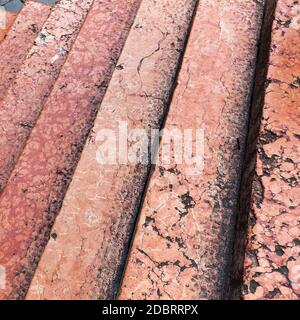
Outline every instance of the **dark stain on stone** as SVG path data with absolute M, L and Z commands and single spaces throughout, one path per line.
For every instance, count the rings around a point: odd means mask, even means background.
M 299 141 L 300 139 L 300 134 L 294 134 L 294 137 L 298 139 Z
M 123 70 L 124 68 L 125 67 L 121 64 L 119 65 L 117 65 L 116 68 L 118 70 Z
M 188 192 L 178 197 L 181 199 L 182 204 L 183 204 L 185 209 L 188 210 L 188 209 L 196 207 L 195 206 L 195 202 L 193 198 L 191 197 L 189 192 Z
M 32 24 L 30 27 L 30 29 L 33 33 L 37 33 L 38 32 L 38 28 L 36 24 Z
M 55 232 L 51 234 L 51 239 L 52 237 L 55 241 L 57 238 L 57 232 L 56 234 Z
M 293 240 L 293 241 L 296 246 L 300 246 L 300 239 L 296 238 Z
M 270 299 L 274 299 L 277 294 L 281 294 L 280 290 L 277 288 L 273 289 L 275 290 L 269 292 L 266 296 L 266 298 Z
M 253 294 L 255 294 L 257 288 L 260 286 L 259 283 L 254 280 L 251 280 L 249 290 L 250 288 L 250 292 Z
M 143 225 L 143 227 L 146 227 L 144 228 L 148 227 L 151 222 L 155 222 L 155 219 L 151 217 L 147 216 L 146 215 L 145 222 Z
M 265 133 L 260 135 L 260 141 L 262 145 L 264 145 L 272 143 L 276 141 L 281 138 L 282 138 L 282 135 L 280 136 L 276 134 L 270 130 L 265 130 Z
M 285 266 L 283 266 L 279 268 L 278 271 L 286 277 L 288 277 L 289 271 L 287 267 Z
M 275 248 L 275 252 L 277 255 L 278 256 L 283 256 L 285 252 L 284 251 L 280 245 L 276 245 Z

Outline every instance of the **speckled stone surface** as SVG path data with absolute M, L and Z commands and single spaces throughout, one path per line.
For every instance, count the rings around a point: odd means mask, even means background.
M 32 48 L 25 59 L 14 81 L 14 84 L 8 90 L 4 99 L 0 104 L 0 146 L 1 150 L 0 157 L 0 191 L 2 190 L 13 167 L 22 150 L 31 131 L 42 109 L 44 103 L 52 88 L 54 83 L 58 76 L 62 66 L 83 22 L 92 3 L 92 0 L 61 0 L 54 8 L 36 39 Z
M 18 16 L 9 32 L 0 47 L 0 55 L 1 59 L 0 68 L 1 79 L 0 86 L 0 102 L 4 97 L 7 89 L 14 79 L 20 67 L 28 52 L 31 48 L 37 35 L 47 18 L 50 12 L 50 6 L 33 1 L 27 1 Z
M 188 165 L 156 166 L 150 180 L 137 227 L 119 297 L 121 299 L 224 299 L 228 298 L 229 282 L 229 272 L 237 206 L 239 185 L 247 125 L 247 119 L 254 74 L 258 38 L 260 33 L 264 2 L 238 0 L 232 1 L 201 0 L 200 2 L 189 40 L 178 82 L 166 123 L 166 128 L 203 128 L 205 137 L 203 172 L 197 175 L 190 175 Z
M 50 239 L 42 257 L 27 296 L 28 299 L 101 299 L 114 298 L 117 292 L 135 219 L 149 170 L 148 165 L 101 165 L 96 159 L 96 153 L 102 142 L 97 137 L 102 128 L 116 129 L 119 121 L 127 121 L 128 129 L 139 128 L 160 127 L 173 87 L 180 58 L 188 31 L 196 1 L 190 0 L 163 0 L 159 1 L 147 0 L 142 3 L 124 48 L 95 122 L 95 125 L 84 149 L 64 201 L 62 209 L 55 222 Z
M 245 299 L 300 299 L 300 162 L 300 48 L 299 44 L 300 34 L 300 2 L 290 0 L 279 0 L 276 12 L 276 19 L 273 27 L 270 62 L 265 103 L 259 138 L 256 174 L 253 186 L 252 203 L 252 210 L 249 223 L 248 244 L 246 253 L 243 295 Z
M 0 45 L 5 38 L 7 34 L 14 22 L 18 14 L 10 12 L 6 12 L 6 13 L 5 24 L 6 22 L 5 28 L 0 28 Z
M 0 290 L 0 298 L 22 298 L 27 290 L 37 263 L 46 243 L 49 239 L 51 227 L 58 212 L 69 181 L 100 104 L 121 50 L 123 46 L 139 5 L 139 0 L 108 0 L 104 1 L 95 1 L 89 13 L 70 53 L 61 71 L 60 75 L 28 140 L 25 148 L 0 198 L 1 215 L 0 238 L 0 264 L 6 267 L 7 285 L 6 290 Z

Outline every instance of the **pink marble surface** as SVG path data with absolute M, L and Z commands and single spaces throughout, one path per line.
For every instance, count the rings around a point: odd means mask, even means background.
M 300 6 L 297 1 L 287 0 L 279 0 L 276 12 L 272 35 L 270 63 L 268 74 L 268 84 L 262 122 L 259 137 L 256 175 L 253 187 L 252 202 L 245 266 L 243 297 L 248 300 L 257 299 L 300 299 L 300 154 L 300 60 L 299 40 L 300 36 Z

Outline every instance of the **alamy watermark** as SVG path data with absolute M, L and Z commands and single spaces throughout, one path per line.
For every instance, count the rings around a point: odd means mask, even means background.
M 204 130 L 199 128 L 197 129 L 191 129 L 187 128 L 182 130 L 178 128 L 166 129 L 151 129 L 147 130 L 140 128 L 128 129 L 128 123 L 119 120 L 117 129 L 111 129 L 105 128 L 98 131 L 95 137 L 95 142 L 99 145 L 96 154 L 97 162 L 102 165 L 112 165 L 116 164 L 131 165 L 145 164 L 168 165 L 184 165 L 186 175 L 195 175 L 199 174 L 203 171 L 204 163 Z

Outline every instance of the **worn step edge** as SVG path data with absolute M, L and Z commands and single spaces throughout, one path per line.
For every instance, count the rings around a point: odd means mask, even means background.
M 26 1 L 26 2 L 15 20 L 13 25 L 4 40 L 0 45 L 0 54 L 1 58 L 0 71 L 1 78 L 0 89 L 0 101 L 2 100 L 8 87 L 13 81 L 20 67 L 28 52 L 31 48 L 37 35 L 47 18 L 50 12 L 50 6 L 33 1 Z
M 234 243 L 233 256 L 230 279 L 230 299 L 237 300 L 241 298 L 242 282 L 244 267 L 245 249 L 246 243 L 247 231 L 252 189 L 252 184 L 255 173 L 256 158 L 257 152 L 257 141 L 265 97 L 265 88 L 266 80 L 269 64 L 270 47 L 271 39 L 271 34 L 277 0 L 272 1 L 267 1 L 264 14 L 264 20 L 261 35 L 260 45 L 256 67 L 255 78 L 248 129 L 248 132 L 243 171 L 240 187 L 239 204 L 239 209 L 237 217 L 236 230 Z
M 60 212 L 53 227 L 52 234 L 41 259 L 27 296 L 28 299 L 105 299 L 114 298 L 117 293 L 126 258 L 134 224 L 150 168 L 148 165 L 101 164 L 96 159 L 97 150 L 101 145 L 101 129 L 117 130 L 119 121 L 125 121 L 128 125 L 128 130 L 135 128 L 160 128 L 172 93 L 194 10 L 197 1 L 180 0 L 175 2 L 166 0 L 158 1 L 143 1 L 131 30 L 97 117 L 89 141 L 85 146 Z
M 185 129 L 192 129 L 195 138 L 197 129 L 203 130 L 204 137 L 197 140 L 200 145 L 204 142 L 204 165 L 201 171 L 201 147 L 197 146 L 198 167 L 194 168 L 190 163 L 177 164 L 173 162 L 168 165 L 160 164 L 155 167 L 147 189 L 120 292 L 119 299 L 162 299 L 197 300 L 228 299 L 231 261 L 241 175 L 247 131 L 248 117 L 253 86 L 256 60 L 265 1 L 256 2 L 252 1 L 202 0 L 199 5 L 187 47 L 179 80 L 170 108 L 165 128 L 170 129 L 175 128 L 181 132 Z
M 0 29 L 0 44 L 2 43 L 13 24 L 16 18 L 17 18 L 17 14 L 15 13 L 10 12 L 6 12 L 5 23 L 5 27 L 3 26 L 5 28 Z
M 2 191 L 9 176 L 19 156 L 22 151 L 27 139 L 39 116 L 45 101 L 50 93 L 55 82 L 78 33 L 92 4 L 92 0 L 61 0 L 52 10 L 49 16 L 17 74 L 13 83 L 8 89 L 4 98 L 0 105 L 0 146 L 1 150 L 0 157 L 0 192 Z
M 139 0 L 124 1 L 114 0 L 96 1 L 93 5 L 68 58 L 36 124 L 3 193 L 0 198 L 1 216 L 4 221 L 0 229 L 0 241 L 2 250 L 0 254 L 0 264 L 6 267 L 6 289 L 0 292 L 0 299 L 11 298 L 16 299 L 23 298 L 27 290 L 40 256 L 49 238 L 51 228 L 61 204 L 73 171 L 96 114 L 115 65 L 126 38 L 140 2 Z
M 278 0 L 272 34 L 270 60 L 267 77 L 262 117 L 257 146 L 257 161 L 255 167 L 255 157 L 252 158 L 255 170 L 251 201 L 251 210 L 249 220 L 249 229 L 247 235 L 246 258 L 244 262 L 244 276 L 242 288 L 242 298 L 249 300 L 257 299 L 262 300 L 300 300 L 300 294 L 300 208 L 300 150 L 299 145 L 300 129 L 300 59 L 299 42 L 300 36 L 299 5 L 296 1 L 284 0 Z M 247 216 L 248 210 L 242 213 Z

